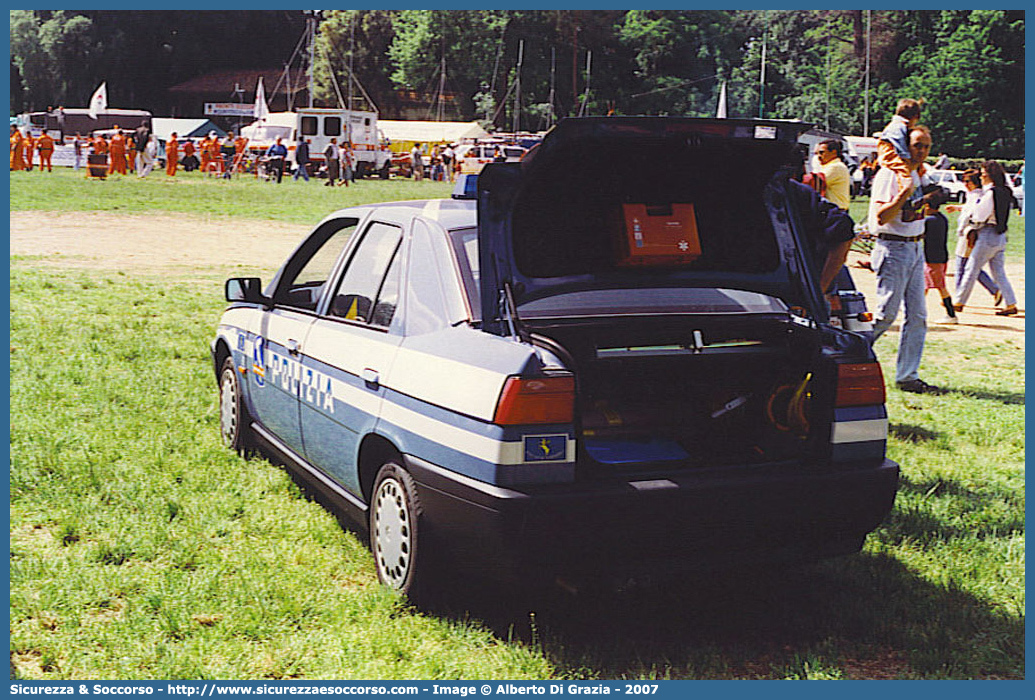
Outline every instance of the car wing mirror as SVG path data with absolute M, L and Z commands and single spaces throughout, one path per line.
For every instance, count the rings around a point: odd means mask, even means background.
M 262 304 L 266 306 L 271 306 L 271 299 L 262 293 L 262 286 L 261 279 L 257 277 L 250 277 L 248 278 L 231 278 L 226 281 L 225 286 L 225 297 L 228 302 L 238 302 Z

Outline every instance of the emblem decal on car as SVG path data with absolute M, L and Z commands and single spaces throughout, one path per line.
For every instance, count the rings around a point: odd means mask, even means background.
M 546 435 L 524 436 L 524 458 L 526 462 L 547 461 L 566 461 L 567 449 L 567 435 Z
M 253 360 L 252 369 L 255 380 L 256 386 L 262 388 L 265 384 L 265 339 L 261 337 L 256 337 L 253 346 Z

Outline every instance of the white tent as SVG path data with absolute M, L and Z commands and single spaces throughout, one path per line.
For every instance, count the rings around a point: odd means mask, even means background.
M 225 131 L 206 118 L 170 118 L 152 117 L 152 131 L 161 142 L 166 142 L 172 133 L 176 132 L 179 138 L 199 138 L 205 136 L 211 131 L 215 131 L 220 138 L 226 135 Z
M 455 143 L 464 138 L 485 138 L 490 135 L 477 121 L 463 122 L 441 121 L 407 121 L 378 119 L 378 127 L 391 142 L 393 146 L 403 142 L 432 143 Z

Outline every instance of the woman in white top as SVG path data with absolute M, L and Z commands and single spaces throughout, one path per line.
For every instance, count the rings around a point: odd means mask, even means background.
M 1005 257 L 1007 222 L 1012 201 L 1012 193 L 1006 185 L 1005 172 L 998 162 L 989 160 L 983 163 L 981 169 L 981 179 L 983 186 L 983 193 L 970 216 L 971 223 L 981 226 L 977 231 L 977 238 L 963 277 L 956 310 L 961 312 L 969 297 L 981 269 L 986 263 L 990 264 L 993 278 L 1002 292 L 1006 307 L 995 313 L 1003 316 L 1017 314 L 1016 297 L 1005 271 Z
M 983 193 L 980 174 L 979 170 L 972 169 L 964 172 L 961 178 L 966 188 L 966 199 L 959 216 L 957 229 L 958 241 L 955 252 L 955 279 L 957 296 L 962 287 L 962 281 L 974 242 L 969 239 L 967 234 L 974 210 Z M 979 270 L 977 281 L 993 296 L 997 306 L 1002 303 L 1002 294 L 990 275 L 985 270 Z

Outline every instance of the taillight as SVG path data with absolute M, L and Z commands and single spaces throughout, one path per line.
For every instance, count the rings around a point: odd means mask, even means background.
M 550 377 L 508 377 L 496 407 L 493 423 L 500 425 L 561 424 L 571 423 L 573 419 L 575 392 L 574 378 L 570 375 Z
M 838 377 L 836 399 L 836 406 L 841 407 L 882 404 L 886 401 L 885 385 L 880 365 L 876 362 L 857 364 L 838 364 Z

